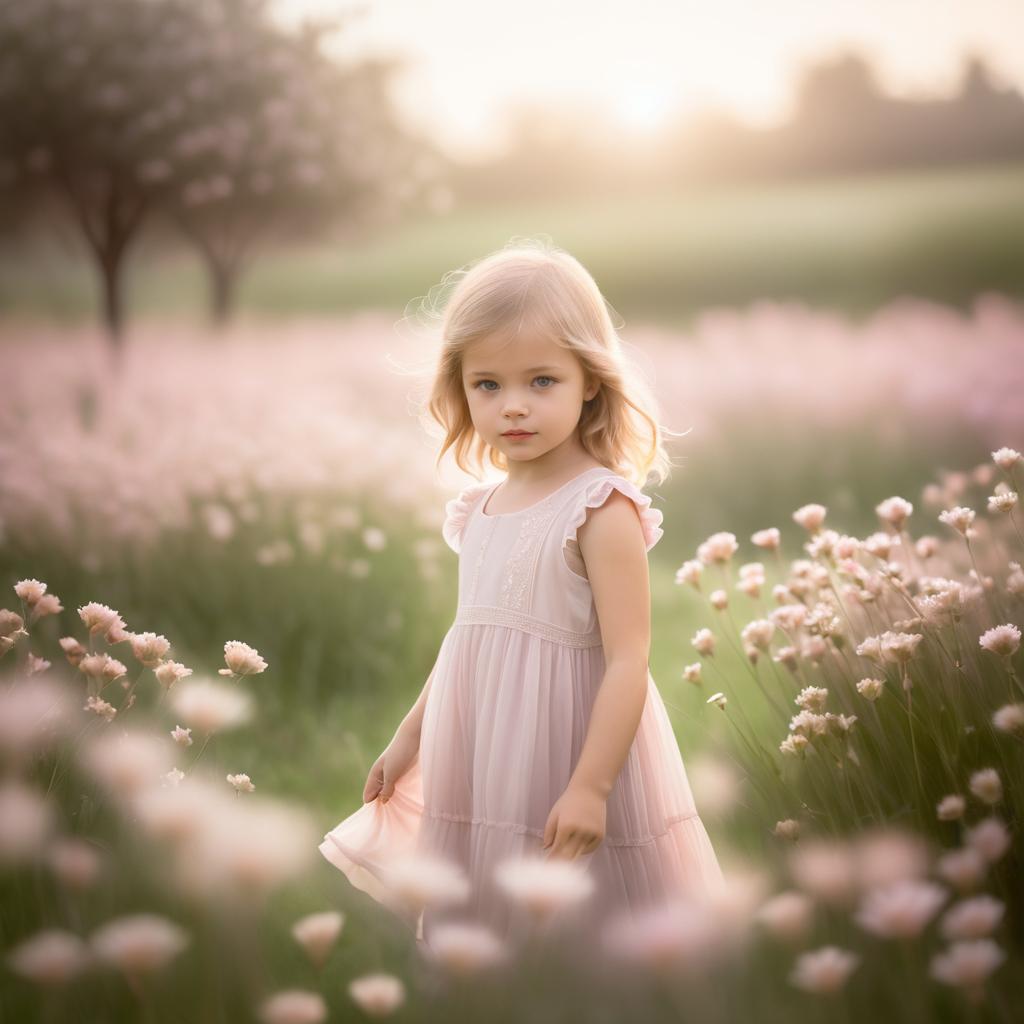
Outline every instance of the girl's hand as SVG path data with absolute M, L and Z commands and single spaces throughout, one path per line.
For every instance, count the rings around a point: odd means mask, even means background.
M 586 787 L 569 785 L 551 809 L 544 831 L 543 848 L 549 849 L 548 859 L 558 856 L 571 860 L 595 850 L 604 839 L 606 826 L 606 799 L 596 791 Z
M 392 740 L 371 767 L 362 795 L 365 804 L 379 796 L 383 805 L 392 794 L 398 779 L 406 772 L 417 756 L 419 749 L 419 736 L 400 728 Z

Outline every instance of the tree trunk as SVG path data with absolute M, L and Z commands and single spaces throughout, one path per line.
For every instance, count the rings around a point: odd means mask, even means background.
M 123 293 L 123 261 L 121 252 L 114 252 L 106 255 L 101 261 L 100 266 L 103 289 L 103 321 L 111 346 L 114 370 L 119 369 L 122 360 L 125 339 Z
M 205 253 L 209 282 L 210 312 L 211 322 L 216 329 L 221 330 L 226 328 L 234 314 L 237 291 L 238 273 L 237 267 L 211 253 Z

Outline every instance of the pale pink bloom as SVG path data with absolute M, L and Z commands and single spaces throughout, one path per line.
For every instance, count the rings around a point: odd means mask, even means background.
M 267 663 L 254 648 L 240 641 L 227 641 L 224 646 L 226 669 L 219 670 L 219 674 L 237 677 L 261 673 L 267 668 Z
M 194 743 L 191 736 L 191 729 L 177 726 L 169 734 L 177 745 L 185 747 L 190 746 Z
M 0 822 L 4 823 L 0 831 L 0 866 L 8 867 L 24 863 L 36 858 L 51 835 L 55 821 L 55 811 L 52 802 L 35 789 L 20 782 L 10 779 L 0 784 Z
M 952 509 L 941 512 L 938 517 L 941 522 L 954 528 L 966 537 L 975 517 L 975 513 L 972 509 L 958 505 Z
M 709 602 L 715 609 L 720 611 L 727 607 L 728 603 L 728 595 L 726 591 L 722 589 L 715 589 L 709 596 Z
M 223 811 L 224 803 L 231 799 L 224 796 L 216 795 L 210 783 L 193 775 L 181 780 L 178 785 L 143 788 L 135 796 L 131 806 L 143 831 L 161 844 L 174 845 L 192 837 Z
M 375 973 L 361 976 L 350 981 L 347 990 L 353 1001 L 366 1013 L 371 1016 L 384 1016 L 393 1012 L 405 1003 L 405 987 L 400 978 L 386 973 Z
M 8 609 L 0 609 L 0 637 L 9 638 L 14 638 L 19 635 L 28 635 L 24 628 L 24 621 L 20 615 Z
M 763 563 L 759 562 L 751 562 L 740 565 L 738 572 L 741 580 L 757 580 L 762 586 L 765 580 L 765 568 Z
M 75 637 L 64 637 L 59 640 L 60 646 L 65 653 L 70 664 L 77 667 L 88 653 L 88 651 Z
M 976 485 L 984 487 L 991 483 L 995 476 L 995 470 L 992 465 L 986 463 L 982 463 L 974 467 L 971 473 L 971 479 Z
M 1019 648 L 1021 639 L 1021 630 L 1013 624 L 1004 624 L 988 629 L 979 639 L 979 643 L 982 648 L 1002 657 L 1010 657 L 1016 653 Z
M 384 870 L 386 886 L 402 904 L 416 913 L 425 908 L 462 904 L 470 897 L 470 882 L 461 866 L 453 861 L 437 856 L 422 854 L 412 854 L 391 859 Z
M 881 663 L 884 659 L 882 648 L 882 637 L 879 635 L 865 638 L 856 648 L 856 653 L 860 656 L 869 658 L 877 662 Z
M 930 852 L 927 844 L 921 836 L 900 827 L 885 826 L 874 828 L 860 835 L 855 842 L 858 883 L 862 890 L 871 890 L 900 881 L 924 877 L 928 872 L 930 865 Z
M 766 619 L 758 619 L 750 622 L 744 626 L 741 632 L 741 638 L 744 643 L 752 646 L 761 651 L 768 651 L 775 628 L 774 623 Z
M 492 930 L 481 924 L 470 922 L 446 922 L 437 924 L 431 931 L 430 939 L 424 943 L 424 951 L 433 961 L 452 973 L 460 975 L 470 975 L 504 961 L 509 954 L 506 945 Z
M 842 625 L 834 607 L 826 601 L 818 601 L 805 618 L 805 625 L 812 634 L 825 637 L 836 636 L 842 632 Z
M 252 783 L 248 774 L 240 773 L 242 774 L 227 774 L 226 779 L 233 787 L 238 792 L 252 792 L 256 789 L 253 783 Z
M 817 532 L 823 524 L 827 511 L 826 507 L 820 504 L 811 503 L 803 506 L 794 512 L 791 516 L 796 523 L 811 533 Z
M 779 893 L 760 907 L 757 911 L 755 917 L 775 937 L 790 941 L 798 941 L 806 938 L 809 933 L 813 916 L 813 904 L 809 897 L 802 893 L 790 890 Z
M 797 887 L 826 903 L 840 905 L 848 903 L 856 893 L 857 871 L 854 848 L 841 840 L 809 839 L 803 841 L 788 853 L 789 870 Z
M 154 667 L 154 673 L 158 681 L 167 690 L 181 679 L 193 675 L 193 670 L 175 661 L 168 660 L 160 663 Z
M 815 636 L 806 636 L 801 638 L 800 643 L 800 656 L 816 665 L 824 659 L 827 654 L 829 649 L 827 643 L 823 638 Z
M 1024 571 L 1019 563 L 1014 562 L 1010 562 L 1011 573 L 1007 577 L 1005 585 L 1007 592 L 1015 596 L 1024 596 Z
M 258 1017 L 263 1024 L 320 1024 L 327 1019 L 328 1010 L 325 1000 L 318 992 L 292 989 L 278 992 L 264 999 L 258 1009 Z
M 26 665 L 28 675 L 35 675 L 44 672 L 51 667 L 51 663 L 48 661 L 39 657 L 33 653 L 29 652 Z
M 214 539 L 220 541 L 226 541 L 234 534 L 236 527 L 234 516 L 229 508 L 220 503 L 210 502 L 203 506 L 201 512 L 207 532 Z
M 1003 470 L 1008 471 L 1020 462 L 1022 458 L 1021 453 L 1009 447 L 1003 447 L 991 453 L 993 461 Z
M 933 882 L 916 880 L 902 880 L 870 891 L 853 917 L 866 930 L 885 938 L 910 938 L 919 935 L 947 898 L 947 890 Z
M 957 794 L 951 794 L 944 797 L 938 804 L 936 808 L 937 818 L 943 821 L 949 821 L 961 819 L 963 817 L 966 807 L 966 802 L 964 796 Z
M 999 924 L 1003 917 L 1006 905 L 1000 900 L 986 894 L 954 903 L 946 912 L 939 923 L 944 938 L 951 940 L 974 939 L 990 935 Z
M 387 545 L 387 537 L 383 530 L 371 526 L 365 528 L 362 532 L 362 539 L 365 546 L 372 551 L 382 551 Z
M 109 922 L 93 931 L 89 939 L 90 945 L 98 958 L 130 975 L 136 975 L 155 971 L 165 966 L 188 945 L 188 936 L 179 926 L 165 918 L 154 914 L 143 913 L 118 918 Z
M 49 615 L 57 614 L 63 610 L 63 606 L 59 598 L 50 592 L 41 596 L 32 608 L 30 615 L 30 621 L 34 622 L 43 617 Z
M 89 695 L 86 702 L 83 706 L 83 710 L 89 711 L 96 714 L 109 722 L 113 720 L 117 714 L 117 710 L 113 705 L 101 698 L 95 695 Z
M 49 985 L 63 985 L 84 971 L 92 962 L 88 946 L 74 933 L 62 929 L 48 928 L 37 932 L 10 951 L 6 957 L 7 963 L 16 973 L 38 984 Z
M 773 656 L 773 661 L 783 664 L 791 671 L 796 672 L 798 664 L 798 653 L 796 648 L 792 646 L 785 646 L 778 649 Z
M 855 537 L 847 535 L 840 535 L 833 545 L 833 556 L 838 560 L 852 560 L 862 547 L 861 542 Z
M 884 561 L 890 559 L 893 548 L 901 544 L 900 538 L 896 535 L 882 531 L 878 531 L 865 538 L 861 546 L 863 551 Z
M 1003 794 L 1003 787 L 1001 779 L 997 771 L 991 767 L 974 772 L 970 777 L 969 787 L 973 795 L 986 804 L 993 805 L 1001 801 Z
M 130 643 L 134 657 L 146 667 L 155 667 L 166 655 L 170 648 L 170 642 L 164 637 L 151 632 L 131 633 Z
M 91 633 L 109 633 L 116 628 L 123 629 L 125 624 L 117 612 L 109 607 L 98 602 L 91 602 L 78 608 L 78 612 L 83 622 Z
M 1019 498 L 1017 493 L 1013 491 L 1006 491 L 994 494 L 988 497 L 988 511 L 992 513 L 1008 513 L 1017 506 Z
M 691 641 L 692 646 L 696 649 L 698 653 L 705 656 L 709 656 L 713 655 L 716 642 L 716 638 L 710 629 L 703 628 L 698 630 Z
M 945 952 L 934 955 L 929 968 L 931 975 L 945 984 L 965 989 L 976 1000 L 980 999 L 985 981 L 1006 959 L 1006 953 L 991 939 L 980 939 L 955 942 Z
M 920 559 L 927 559 L 933 556 L 938 549 L 938 539 L 931 535 L 919 537 L 915 543 L 915 552 Z
M 323 967 L 336 943 L 341 932 L 345 919 L 344 913 L 337 911 L 325 911 L 307 915 L 294 923 L 291 930 L 292 935 L 302 947 L 313 965 L 318 969 Z
M 805 605 L 797 603 L 779 605 L 768 613 L 768 619 L 781 629 L 787 632 L 794 632 L 804 624 L 808 611 Z
M 180 785 L 186 777 L 185 773 L 176 767 L 165 773 L 163 777 L 164 785 L 176 787 Z
M 699 590 L 701 577 L 704 567 L 702 562 L 695 560 L 690 560 L 685 562 L 677 571 L 675 577 L 676 584 L 687 583 Z
M 845 986 L 847 979 L 860 962 L 860 957 L 855 953 L 830 945 L 800 955 L 797 959 L 794 969 L 789 976 L 790 983 L 806 991 L 817 994 L 829 994 L 838 992 Z
M 901 497 L 895 496 L 887 499 L 877 505 L 875 509 L 877 515 L 884 521 L 892 525 L 895 529 L 900 530 L 913 511 L 913 504 Z
M 83 748 L 81 762 L 95 778 L 120 796 L 131 796 L 147 786 L 152 786 L 171 766 L 171 749 L 164 738 L 139 729 L 134 729 L 115 734 L 104 731 L 103 735 L 94 736 Z
M 831 712 L 826 712 L 824 716 L 827 728 L 832 734 L 842 737 L 846 736 L 852 729 L 857 720 L 857 715 L 836 714 Z
M 793 733 L 786 737 L 779 745 L 779 749 L 783 754 L 791 756 L 803 755 L 809 743 L 808 738 L 804 735 L 797 733 Z
M 716 563 L 723 564 L 729 561 L 738 548 L 737 540 L 733 533 L 722 531 L 712 535 L 699 545 L 697 549 L 697 559 L 705 565 Z
M 966 847 L 954 850 L 941 856 L 936 863 L 936 871 L 942 879 L 961 891 L 969 891 L 975 888 L 985 876 L 987 870 L 986 859 L 979 851 L 971 847 Z
M 190 727 L 207 734 L 219 732 L 242 725 L 250 720 L 252 713 L 252 701 L 250 695 L 243 690 L 221 685 L 211 681 L 197 679 L 173 688 L 171 700 L 176 715 Z
M 923 635 L 898 632 L 886 631 L 882 636 L 882 654 L 886 660 L 897 663 L 905 663 L 912 659 L 916 652 L 918 646 L 923 639 Z
M 63 837 L 54 840 L 46 849 L 46 860 L 59 882 L 67 888 L 81 891 L 91 888 L 96 882 L 101 864 L 99 852 L 93 844 L 83 839 L 72 837 Z
M 601 942 L 605 952 L 617 958 L 636 963 L 653 970 L 671 975 L 679 971 L 694 972 L 709 964 L 721 947 L 725 934 L 722 917 L 710 907 L 678 898 L 661 905 L 654 905 L 637 912 L 616 914 L 604 923 L 601 929 Z
M 127 674 L 127 667 L 120 661 L 108 655 L 107 655 L 101 671 L 102 676 L 109 681 L 113 681 L 118 679 Z
M 515 902 L 522 906 L 537 920 L 543 920 L 567 907 L 573 906 L 587 899 L 594 890 L 594 880 L 586 868 L 577 862 L 533 856 L 511 857 L 496 866 L 494 876 L 497 885 Z
M 717 692 L 706 700 L 707 705 L 713 703 L 722 710 L 726 708 L 728 698 L 721 692 Z
M 751 537 L 751 542 L 758 547 L 771 550 L 778 549 L 780 545 L 780 532 L 778 528 L 772 527 L 755 532 Z
M 876 701 L 882 694 L 884 690 L 884 680 L 876 678 L 868 678 L 862 679 L 856 683 L 856 688 L 859 694 L 869 701 Z
M 824 712 L 829 690 L 823 687 L 807 686 L 802 689 L 795 698 L 795 702 L 799 707 L 812 712 Z
M 828 728 L 828 721 L 823 715 L 805 710 L 790 718 L 789 728 L 794 733 L 800 734 L 810 739 L 817 735 L 824 735 Z
M 71 731 L 76 717 L 76 701 L 64 686 L 59 685 L 47 676 L 30 681 L 10 684 L 0 687 L 0 751 L 11 761 L 33 758 L 51 747 L 59 737 Z
M 799 821 L 792 819 L 784 819 L 776 822 L 772 832 L 776 837 L 790 841 L 794 841 L 799 838 L 801 830 Z
M 1003 705 L 992 716 L 993 725 L 1000 731 L 1014 735 L 1024 737 L 1024 704 L 1018 703 Z
M 1010 847 L 1010 836 L 1005 824 L 1002 820 L 995 816 L 991 816 L 982 820 L 973 827 L 967 830 L 965 837 L 967 844 L 983 856 L 990 864 L 1000 860 Z
M 98 678 L 102 676 L 109 656 L 104 652 L 84 655 L 78 665 L 80 671 L 87 676 L 91 678 Z
M 684 666 L 683 675 L 683 679 L 694 684 L 701 684 L 701 663 L 698 662 Z
M 25 579 L 16 583 L 13 589 L 18 597 L 30 606 L 35 605 L 38 600 L 43 596 L 47 588 L 46 584 L 34 579 Z

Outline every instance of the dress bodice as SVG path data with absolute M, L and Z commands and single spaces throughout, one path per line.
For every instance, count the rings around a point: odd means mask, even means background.
M 592 467 L 525 509 L 507 513 L 484 513 L 487 499 L 500 483 L 486 482 L 469 486 L 447 504 L 442 534 L 449 546 L 459 554 L 459 593 L 456 623 L 489 623 L 509 625 L 570 646 L 581 647 L 599 646 L 601 639 L 590 585 L 576 539 L 576 532 L 585 520 L 588 509 L 599 507 L 615 489 L 633 499 L 641 519 L 647 551 L 661 538 L 662 512 L 650 507 L 652 500 L 627 479 L 604 467 Z

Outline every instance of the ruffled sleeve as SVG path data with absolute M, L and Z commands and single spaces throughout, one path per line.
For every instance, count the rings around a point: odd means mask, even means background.
M 636 506 L 642 526 L 646 550 L 650 551 L 664 533 L 661 527 L 664 513 L 651 507 L 651 498 L 629 481 L 619 475 L 610 475 L 591 482 L 577 499 L 574 511 L 567 521 L 562 543 L 563 555 L 570 568 L 579 575 L 586 575 L 577 540 L 577 532 L 586 520 L 589 509 L 601 507 L 614 490 L 618 490 L 632 500 Z
M 460 551 L 462 533 L 470 513 L 475 505 L 494 484 L 483 482 L 464 488 L 457 496 L 446 503 L 445 508 L 445 517 L 442 527 L 442 536 L 450 548 L 457 553 Z

